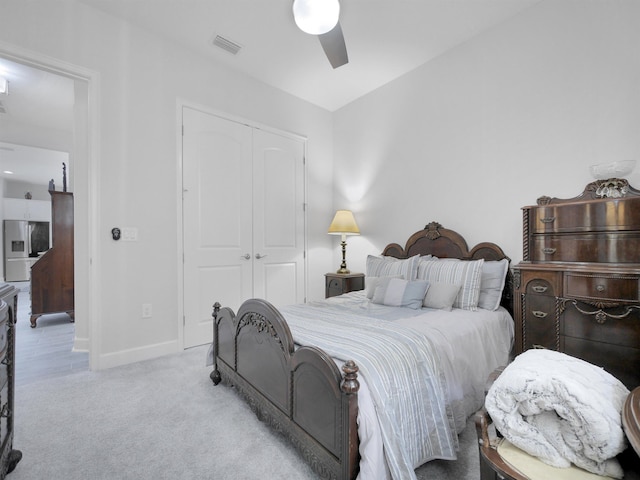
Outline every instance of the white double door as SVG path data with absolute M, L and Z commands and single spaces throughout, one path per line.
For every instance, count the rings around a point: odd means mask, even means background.
M 305 302 L 305 282 L 304 141 L 252 127 L 184 106 L 183 111 L 183 154 L 184 340 L 184 348 L 212 341 L 212 305 L 217 302 L 236 311 L 243 301 L 250 298 L 263 298 L 278 306 Z

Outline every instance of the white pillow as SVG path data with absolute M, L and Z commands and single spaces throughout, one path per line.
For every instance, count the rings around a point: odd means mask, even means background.
M 506 258 L 499 261 L 485 261 L 482 267 L 479 299 L 478 303 L 478 307 L 483 309 L 495 311 L 500 305 L 503 289 L 504 289 L 509 262 Z
M 438 282 L 430 283 L 423 302 L 423 306 L 430 308 L 451 311 L 454 303 L 460 290 L 461 285 L 450 284 Z
M 477 310 L 479 297 L 482 266 L 484 262 L 484 259 L 476 260 L 442 259 L 436 260 L 431 259 L 420 261 L 418 269 L 418 279 L 426 280 L 431 283 L 436 282 L 460 285 L 462 286 L 452 307 L 473 311 Z
M 374 294 L 375 290 L 379 284 L 380 280 L 387 278 L 403 278 L 399 275 L 398 276 L 384 277 L 366 277 L 366 281 L 365 285 L 366 291 L 366 296 L 368 299 L 372 299 Z
M 406 280 L 416 280 L 419 257 L 418 255 L 405 259 L 398 259 L 394 257 L 384 256 L 378 256 L 368 255 L 366 262 L 366 277 L 378 277 L 401 276 Z
M 409 281 L 401 279 L 388 277 L 380 280 L 373 296 L 372 302 L 389 306 L 406 307 L 414 309 L 418 309 L 422 307 L 423 301 L 429 285 L 428 281 Z

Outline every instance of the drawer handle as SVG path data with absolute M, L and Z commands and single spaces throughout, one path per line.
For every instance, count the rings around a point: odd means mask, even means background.
M 532 287 L 532 290 L 536 293 L 542 293 L 546 292 L 548 288 L 547 286 L 536 285 Z
M 605 290 L 605 286 L 603 285 L 598 285 L 597 284 L 596 289 L 599 292 L 603 292 Z
M 544 223 L 553 223 L 555 221 L 555 217 L 545 217 L 540 219 L 540 221 Z
M 548 254 L 554 254 L 556 252 L 556 248 L 547 247 L 542 249 L 543 253 Z
M 540 311 L 532 311 L 532 313 L 535 317 L 540 318 L 544 318 L 548 315 L 546 312 Z

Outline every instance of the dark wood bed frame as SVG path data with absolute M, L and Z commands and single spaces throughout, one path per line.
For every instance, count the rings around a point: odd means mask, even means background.
M 252 299 L 244 302 L 237 313 L 216 303 L 213 312 L 214 369 L 210 376 L 215 386 L 222 382 L 231 385 L 244 397 L 257 417 L 288 438 L 322 479 L 349 480 L 356 478 L 359 468 L 357 419 L 358 366 L 351 360 L 342 365 L 342 374 L 332 358 L 320 349 L 312 347 L 295 348 L 290 330 L 284 318 L 274 306 L 264 300 Z M 508 258 L 498 245 L 488 242 L 479 244 L 470 250 L 461 235 L 432 221 L 422 230 L 414 234 L 408 239 L 404 248 L 395 243 L 387 246 L 381 254 L 398 258 L 429 254 L 443 258 L 499 260 Z M 512 313 L 511 275 L 509 270 L 501 304 Z

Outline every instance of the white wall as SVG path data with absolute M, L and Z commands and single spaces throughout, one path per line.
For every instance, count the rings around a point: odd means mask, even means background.
M 74 187 L 76 204 L 96 195 L 96 274 L 98 330 L 90 332 L 98 341 L 97 367 L 107 367 L 160 354 L 179 348 L 178 219 L 177 179 L 178 167 L 177 103 L 183 100 L 308 137 L 309 298 L 324 296 L 324 273 L 339 266 L 339 246 L 325 233 L 335 208 L 353 208 L 363 235 L 349 238 L 348 261 L 351 271 L 363 271 L 366 253 L 378 253 L 388 241 L 401 241 L 433 219 L 464 234 L 471 244 L 489 240 L 500 244 L 515 262 L 521 258 L 521 208 L 544 194 L 561 197 L 576 196 L 590 180 L 589 164 L 640 157 L 640 57 L 636 52 L 640 41 L 640 3 L 633 0 L 548 0 L 331 115 L 325 111 L 220 66 L 115 19 L 74 2 L 3 0 L 0 9 L 0 46 L 29 52 L 95 72 L 99 82 L 96 111 L 98 137 L 93 139 L 96 156 L 96 189 Z M 113 226 L 136 226 L 139 231 L 139 242 L 112 242 L 109 232 Z M 141 318 L 141 303 L 152 303 L 154 316 L 149 320 Z M 637 186 L 640 182 L 637 172 L 628 178 Z
M 93 260 L 98 293 L 97 330 L 91 332 L 100 348 L 93 368 L 101 368 L 159 355 L 179 348 L 180 302 L 179 268 L 178 133 L 177 104 L 184 101 L 308 137 L 308 167 L 309 298 L 324 297 L 324 274 L 331 262 L 333 245 L 325 230 L 332 217 L 332 116 L 325 111 L 243 75 L 238 74 L 113 18 L 72 1 L 38 1 L 4 0 L 0 11 L 0 41 L 5 48 L 25 50 L 94 72 L 99 81 L 97 109 L 97 137 L 92 140 L 96 155 L 96 189 L 79 188 L 77 176 L 74 193 L 76 205 L 96 195 L 96 256 Z M 113 242 L 109 235 L 113 226 L 139 228 L 139 242 Z M 141 319 L 142 303 L 153 304 L 153 318 Z M 83 294 L 89 291 L 88 285 L 81 285 Z M 86 246 L 81 246 L 82 252 L 91 252 Z M 80 238 L 90 238 L 85 231 Z
M 577 196 L 591 180 L 588 165 L 627 159 L 640 159 L 640 2 L 633 0 L 546 0 L 503 24 L 454 49 L 396 81 L 347 106 L 334 114 L 336 204 L 353 208 L 363 236 L 349 238 L 348 256 L 351 270 L 364 271 L 364 260 L 367 253 L 379 253 L 388 242 L 400 242 L 432 220 L 463 234 L 471 246 L 486 240 L 500 244 L 515 263 L 522 259 L 521 206 L 534 204 L 541 195 L 565 198 Z M 633 186 L 640 187 L 640 163 L 629 179 Z

